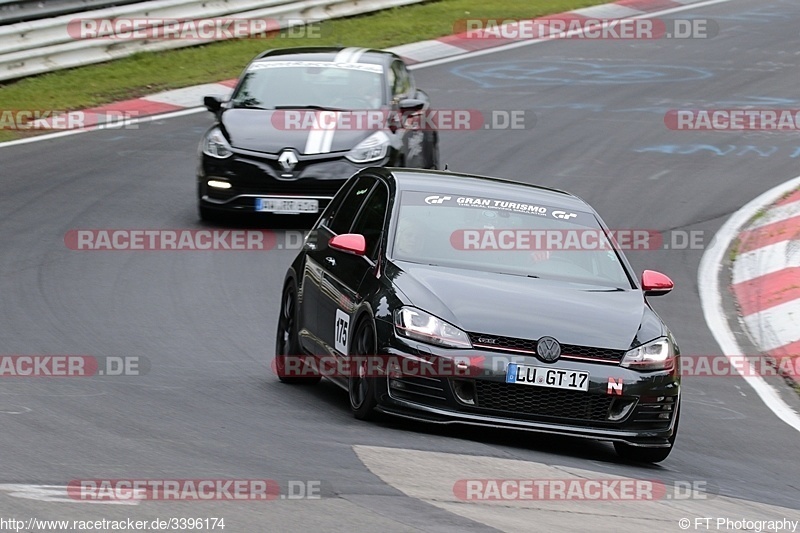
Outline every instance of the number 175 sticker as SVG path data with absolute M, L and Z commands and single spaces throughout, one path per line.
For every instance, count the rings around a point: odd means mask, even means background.
M 348 338 L 350 319 L 349 315 L 339 309 L 336 310 L 335 331 L 335 349 L 344 355 L 348 355 Z

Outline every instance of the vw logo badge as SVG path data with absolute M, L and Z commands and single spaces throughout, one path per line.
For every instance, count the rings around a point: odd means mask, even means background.
M 546 336 L 538 339 L 536 350 L 539 357 L 544 361 L 550 363 L 555 362 L 561 356 L 561 347 L 558 341 L 552 337 Z

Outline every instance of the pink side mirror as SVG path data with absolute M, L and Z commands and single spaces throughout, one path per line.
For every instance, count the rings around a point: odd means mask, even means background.
M 364 255 L 366 250 L 366 244 L 364 236 L 360 234 L 341 234 L 335 236 L 330 239 L 329 243 L 329 247 L 339 250 L 357 255 Z
M 669 293 L 674 287 L 673 281 L 667 276 L 659 272 L 651 270 L 645 270 L 642 274 L 641 282 L 642 288 L 646 296 L 659 296 Z

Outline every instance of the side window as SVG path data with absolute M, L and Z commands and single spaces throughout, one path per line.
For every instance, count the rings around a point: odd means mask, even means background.
M 341 203 L 332 215 L 332 220 L 327 225 L 334 234 L 348 233 L 355 217 L 361 206 L 369 195 L 370 190 L 373 186 L 375 182 L 374 178 L 366 176 L 360 176 L 354 183 Z
M 352 228 L 352 232 L 361 234 L 365 237 L 366 245 L 366 256 L 371 259 L 376 258 L 384 225 L 388 203 L 388 192 L 386 188 L 383 184 L 378 184 L 375 188 L 362 208 Z
M 394 80 L 392 88 L 392 96 L 393 100 L 411 97 L 412 83 L 410 75 L 405 66 L 401 61 L 394 61 L 391 66 L 392 76 L 391 76 Z
M 354 181 L 347 180 L 331 201 L 321 216 L 315 227 L 330 227 L 331 221 L 336 212 L 337 212 L 348 192 L 352 187 Z

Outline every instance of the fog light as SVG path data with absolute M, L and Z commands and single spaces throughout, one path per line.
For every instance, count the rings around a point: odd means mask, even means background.
M 619 421 L 628 416 L 635 404 L 635 400 L 626 400 L 614 399 L 610 408 L 607 419 L 610 421 Z
M 207 183 L 209 187 L 221 189 L 230 189 L 232 186 L 229 182 L 217 180 L 209 180 Z
M 473 381 L 463 380 L 453 380 L 453 388 L 456 398 L 461 402 L 468 405 L 475 405 L 475 389 Z

